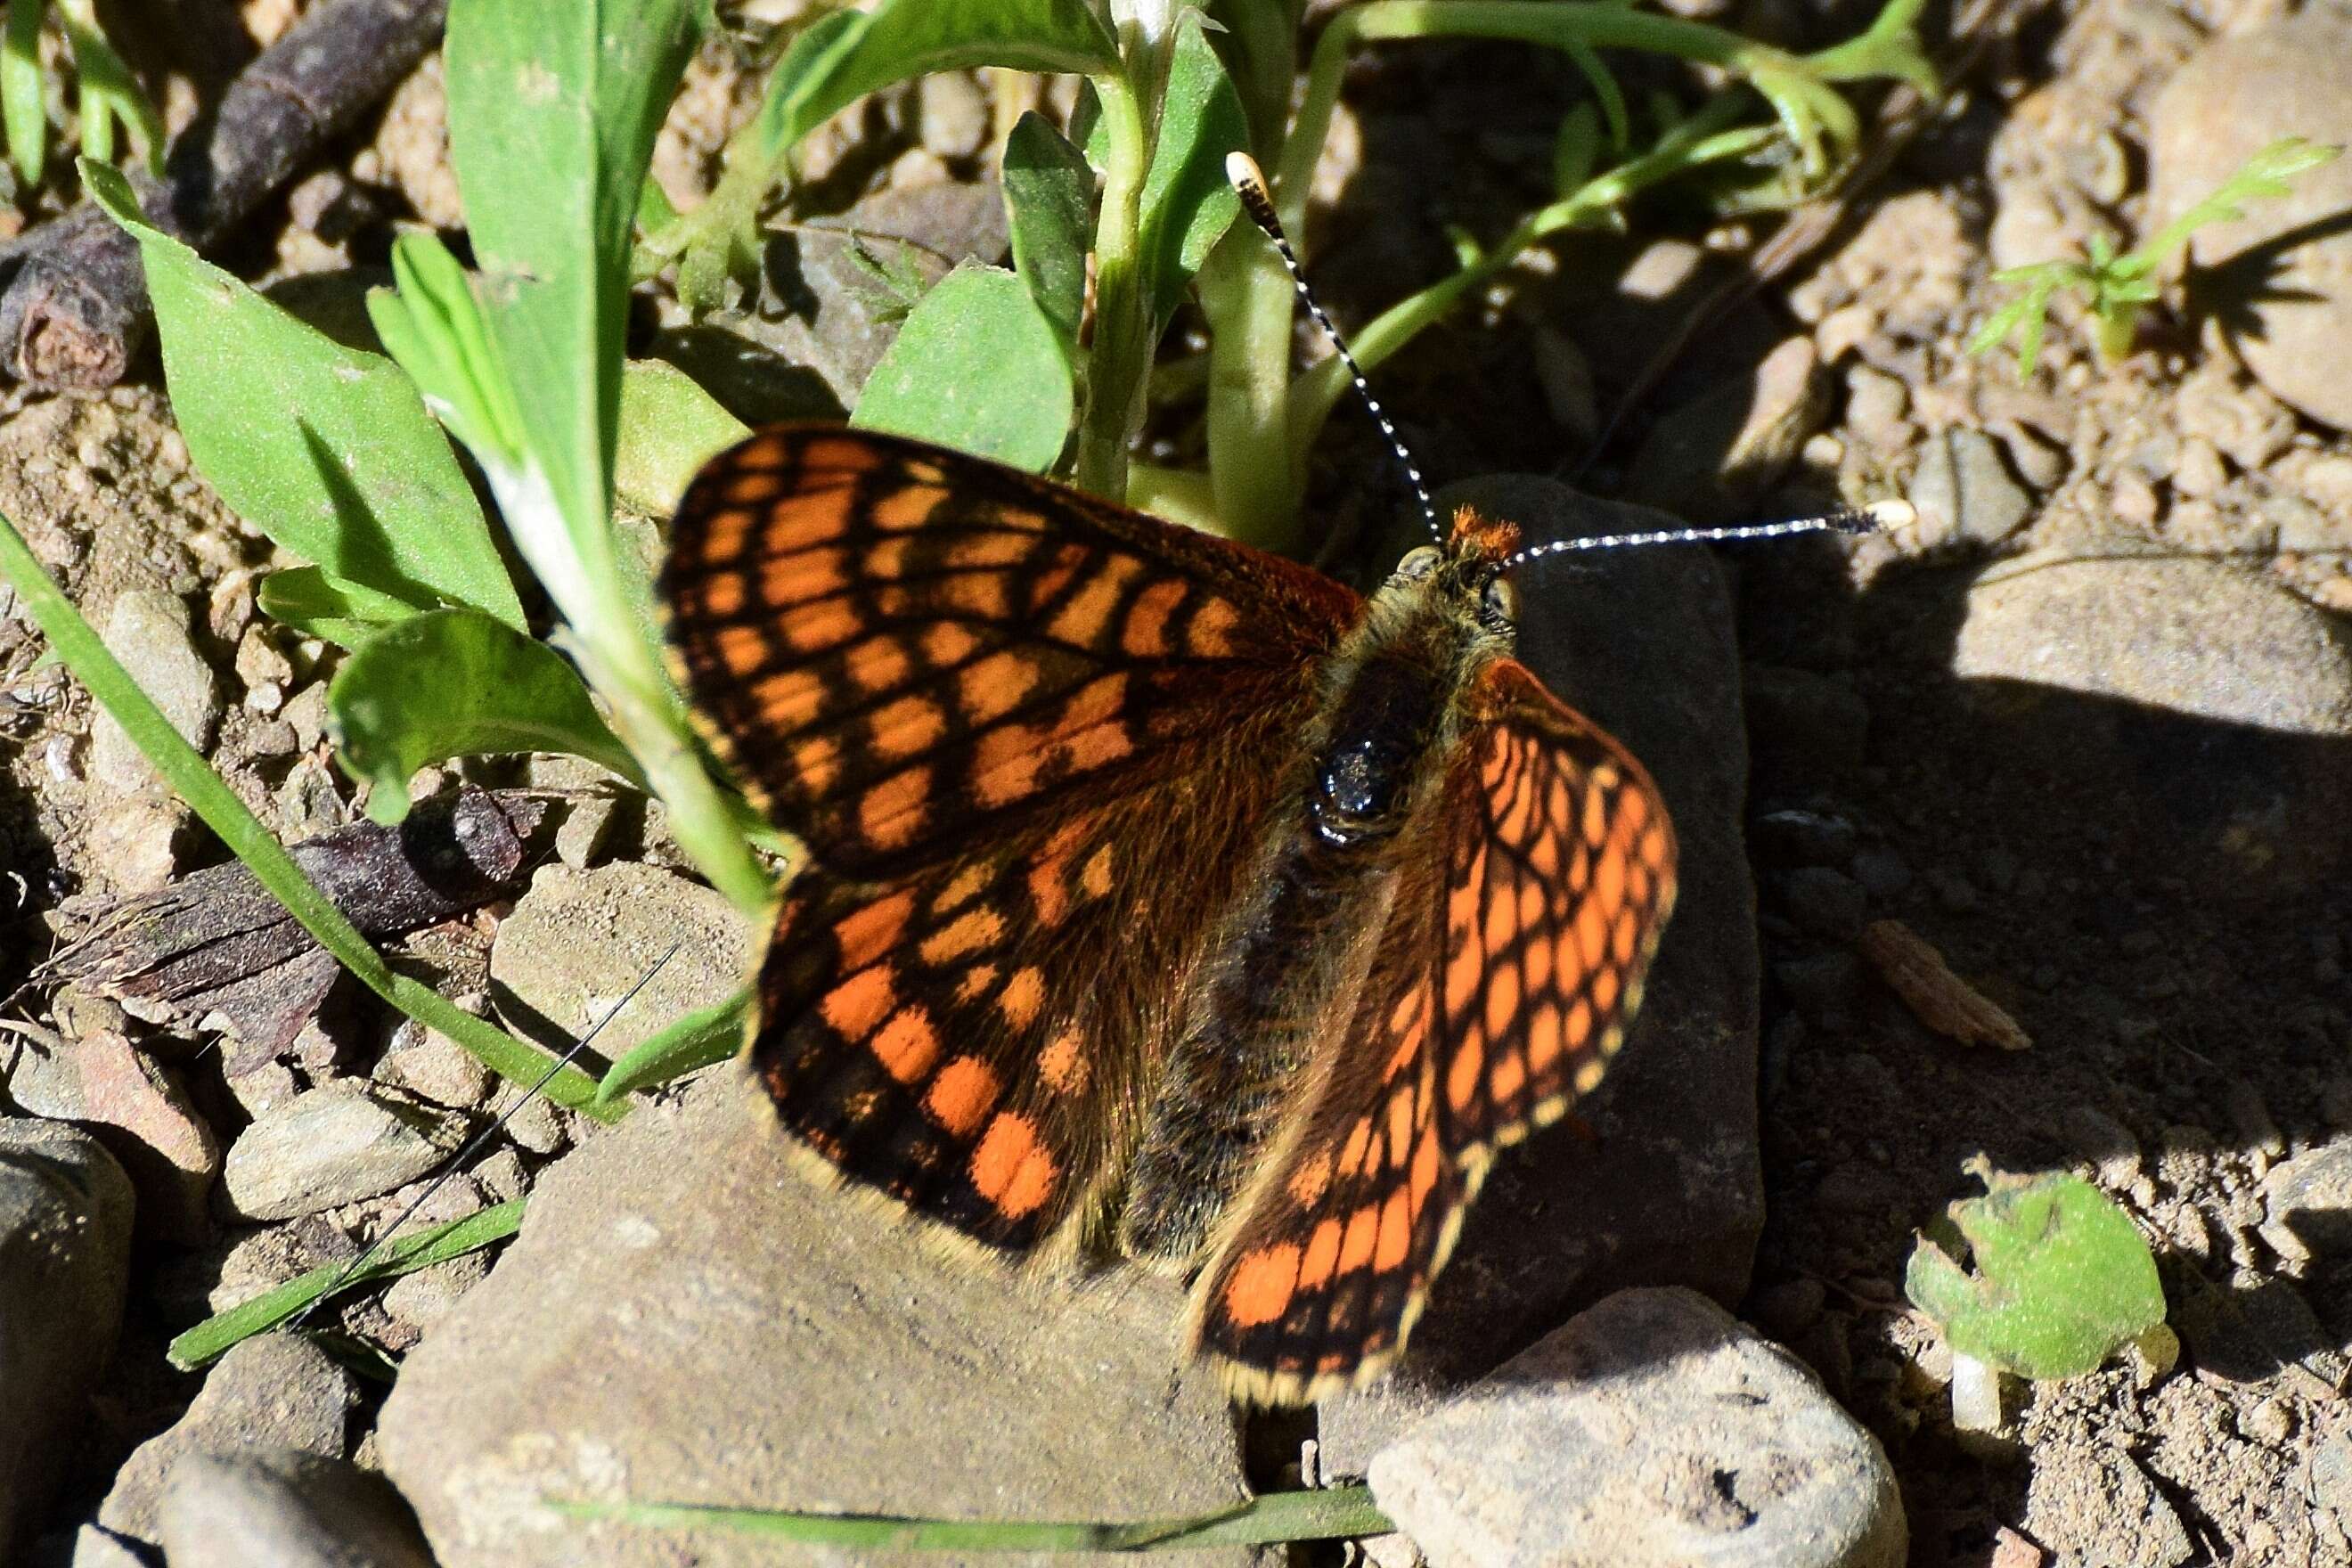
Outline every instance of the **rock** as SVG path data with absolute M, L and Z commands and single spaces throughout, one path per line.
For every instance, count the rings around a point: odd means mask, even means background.
M 58 1121 L 78 1121 L 85 1116 L 86 1105 L 73 1045 L 53 1035 L 30 1036 L 11 1031 L 0 1034 L 0 1093 L 7 1111 Z
M 469 1123 L 463 1114 L 444 1111 L 395 1089 L 341 1079 L 303 1092 L 265 1112 L 240 1133 L 228 1151 L 223 1173 L 223 1190 L 231 1214 L 247 1220 L 286 1219 L 321 1211 L 385 1193 L 434 1171 L 462 1142 Z
M 2066 558 L 2036 554 L 1987 569 L 1969 590 L 1952 658 L 1988 724 L 2006 726 L 2010 747 L 2045 758 L 2108 796 L 2123 791 L 2168 845 L 2167 873 L 2196 877 L 2201 888 L 2236 899 L 2273 899 L 2330 881 L 2352 847 L 2352 819 L 2340 810 L 2340 745 L 2352 731 L 2352 655 L 2334 617 L 2260 578 L 2220 563 L 2192 558 Z
M 188 607 L 179 597 L 157 587 L 126 587 L 113 601 L 101 634 L 102 640 L 180 734 L 201 752 L 207 748 L 223 710 L 214 673 L 192 645 Z M 97 781 L 124 793 L 142 790 L 161 782 L 129 737 L 111 718 L 100 711 L 92 725 L 92 771 Z
M 1004 259 L 1010 247 L 1009 219 L 999 185 L 992 180 L 967 184 L 943 179 L 924 184 L 898 184 L 866 196 L 839 215 L 812 220 L 812 228 L 840 228 L 861 236 L 869 251 L 887 268 L 895 263 L 902 245 L 919 247 L 924 254 L 953 263 L 971 258 L 992 265 Z
M 391 1045 L 380 1059 L 373 1075 L 378 1082 L 408 1089 L 426 1100 L 453 1109 L 472 1110 L 491 1097 L 491 1071 L 477 1058 L 443 1035 L 410 1019 L 396 1029 Z
M 922 147 L 936 156 L 947 160 L 969 159 L 979 154 L 989 140 L 993 121 L 988 99 L 970 71 L 935 71 L 920 78 L 916 93 Z
M 55 1558 L 36 1557 L 44 1568 L 152 1568 L 149 1561 L 126 1539 L 94 1525 L 84 1524 L 64 1544 L 64 1555 Z
M 1919 518 L 1906 542 L 1920 552 L 1956 542 L 1989 546 L 2005 539 L 2025 521 L 2032 509 L 2032 497 L 2009 475 L 1995 440 L 1977 430 L 1956 427 L 1941 431 L 1927 442 L 1906 494 Z
M 895 338 L 906 304 L 859 259 L 857 238 L 838 229 L 796 227 L 770 230 L 763 247 L 759 293 L 744 310 L 711 312 L 696 324 L 673 326 L 656 336 L 651 353 L 681 367 L 740 420 L 755 426 L 793 418 L 840 417 L 857 402 L 871 371 Z M 885 245 L 887 259 L 905 265 L 918 287 L 928 289 L 946 275 L 951 263 L 924 248 Z
M 1885 450 L 1898 449 L 1909 441 L 1911 428 L 1906 417 L 1909 392 L 1901 380 L 1867 365 L 1855 365 L 1846 372 L 1847 398 L 1844 426 L 1855 437 L 1866 445 Z
M 1764 812 L 1750 824 L 1748 837 L 1751 852 L 1759 862 L 1789 868 L 1822 866 L 1840 868 L 1851 865 L 1856 854 L 1857 834 L 1853 823 L 1834 814 L 1792 808 Z
M 2314 1503 L 2344 1518 L 2352 1519 L 2352 1435 L 2338 1434 L 2318 1444 L 2310 1457 L 2307 1476 L 2307 1489 Z
M 229 1351 L 213 1368 L 185 1415 L 169 1429 L 141 1445 L 124 1463 L 99 1511 L 98 1522 L 109 1530 L 152 1543 L 158 1539 L 165 1482 L 183 1458 L 194 1453 L 226 1453 L 253 1448 L 289 1448 L 334 1459 L 342 1457 L 347 1420 L 357 1404 L 358 1391 L 352 1375 L 310 1342 L 280 1331 L 247 1341 Z
M 90 1133 L 50 1121 L 0 1119 L 0 1558 L 11 1557 L 31 1525 L 40 1519 L 74 1449 L 89 1396 L 113 1347 L 127 1289 L 134 1203 L 131 1184 L 114 1159 Z
M 2173 1508 L 2123 1447 L 2102 1445 L 2063 1443 L 2034 1447 L 2023 1523 L 2026 1532 L 2065 1563 L 2096 1563 L 2118 1568 L 2174 1568 L 2195 1555 L 2191 1542 Z
M 415 1521 L 395 1491 L 381 1477 L 342 1461 L 296 1449 L 264 1447 L 226 1455 L 192 1452 L 173 1468 L 160 1508 L 160 1539 L 172 1568 L 434 1568 Z
M 989 1518 L 1156 1517 L 1226 1506 L 1243 1495 L 1230 1415 L 1212 1379 L 1181 1361 L 1181 1291 L 1174 1281 L 1122 1270 L 1083 1288 L 1035 1278 L 1023 1284 L 977 1257 L 944 1261 L 933 1236 L 891 1217 L 871 1195 L 820 1185 L 740 1068 L 702 1079 L 676 1106 L 646 1106 L 544 1176 L 520 1239 L 410 1355 L 377 1427 L 384 1471 L 416 1510 L 442 1568 L 670 1563 L 686 1552 L 707 1568 L 774 1562 L 775 1546 L 749 1534 L 668 1532 L 553 1518 L 535 1498 L 645 1499 Z
M 1654 426 L 1632 464 L 1626 485 L 1627 500 L 1678 514 L 1696 525 L 1723 524 L 1744 515 L 1783 473 L 1807 438 L 1821 426 L 1827 405 L 1816 349 L 1809 336 L 1786 339 L 1766 355 L 1749 378 L 1735 378 L 1670 411 Z
M 2188 1277 L 2170 1321 L 2204 1376 L 2249 1388 L 2263 1387 L 2282 1376 L 2285 1389 L 2331 1400 L 2352 1365 L 2290 1279 L 2241 1268 L 2225 1289 L 2199 1276 Z
M 2352 162 L 2340 159 L 2294 177 L 2284 195 L 2247 203 L 2240 220 L 2200 228 L 2190 241 L 2190 258 L 2207 272 L 2192 279 L 2191 301 L 2218 319 L 2236 353 L 2272 392 L 2313 417 L 2340 429 L 2352 429 L 2352 382 L 2342 374 L 2340 345 L 2352 336 L 2352 232 L 2340 220 L 2352 201 Z M 2145 225 L 2151 233 L 2212 193 L 2253 153 L 2279 137 L 2293 134 L 2339 146 L 2352 142 L 2352 96 L 2344 92 L 2343 62 L 2352 58 L 2352 17 L 2323 8 L 2212 40 L 2173 78 L 2155 102 L 2150 120 L 2151 195 Z
M 559 1049 L 604 1023 L 592 1052 L 608 1062 L 688 1011 L 720 1002 L 741 988 L 750 963 L 750 932 L 723 894 L 669 872 L 641 864 L 614 864 L 582 872 L 560 866 L 544 867 L 499 928 L 489 962 L 494 998 L 510 1025 Z M 621 1015 L 605 1023 L 608 1013 L 657 964 L 661 966 Z
M 1632 1284 L 1683 1284 L 1731 1302 L 1744 1295 L 1763 1212 L 1757 1124 L 1759 972 L 1753 885 L 1740 831 L 1746 798 L 1731 613 L 1716 562 L 1703 551 L 1662 548 L 1609 553 L 1589 572 L 1560 574 L 1524 598 L 1518 654 L 1559 697 L 1608 728 L 1644 762 L 1664 794 L 1680 843 L 1680 896 L 1624 1050 L 1598 1092 L 1575 1106 L 1576 1124 L 1555 1125 L 1499 1159 L 1395 1374 L 1382 1384 L 1322 1403 L 1320 1434 L 1328 1471 L 1358 1474 L 1375 1447 L 1433 1393 L 1471 1382 L 1601 1296 Z M 1592 500 L 1549 480 L 1504 476 L 1451 489 L 1444 498 L 1518 521 L 1530 540 L 1670 525 L 1659 513 Z
M 1884 846 L 1870 846 L 1858 850 L 1853 857 L 1852 871 L 1871 897 L 1883 902 L 1899 899 L 1908 891 L 1913 882 L 1913 873 L 1899 853 Z
M 1876 1440 L 1833 1403 L 1809 1370 L 1700 1296 L 1683 1289 L 1639 1289 L 1614 1294 L 1418 1422 L 1370 1461 L 1373 1497 L 1437 1568 L 1543 1563 L 1670 1568 L 1698 1563 L 1736 1562 L 1747 1568 L 1899 1568 L 1908 1536 L 1893 1472 Z
M 218 1140 L 194 1107 L 176 1074 L 133 1047 L 126 1037 L 111 1029 L 98 1029 L 79 1039 L 71 1048 L 81 1079 L 86 1121 L 121 1162 L 138 1194 L 138 1232 L 142 1236 L 184 1246 L 199 1245 L 210 1236 L 209 1194 L 222 1164 Z
M 1860 883 L 1840 872 L 1825 867 L 1804 867 L 1790 872 L 1781 881 L 1780 890 L 1786 911 L 1798 927 L 1809 934 L 1829 941 L 1848 942 L 1859 933 L 1867 910 L 1867 894 Z
M 2276 1165 L 2263 1183 L 2265 1214 L 2260 1235 L 2284 1257 L 2299 1260 L 2352 1255 L 2352 1138 L 2339 1138 Z

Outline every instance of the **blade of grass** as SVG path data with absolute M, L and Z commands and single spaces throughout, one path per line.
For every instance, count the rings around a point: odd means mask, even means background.
M 211 1363 L 238 1342 L 279 1326 L 328 1292 L 410 1273 L 488 1246 L 517 1233 L 524 1210 L 524 1199 L 517 1198 L 384 1245 L 372 1262 L 344 1276 L 342 1264 L 326 1264 L 194 1326 L 173 1340 L 167 1349 L 169 1362 L 182 1370 L 194 1370 Z
M 46 0 L 9 0 L 4 37 L 0 37 L 0 124 L 5 124 L 9 156 L 24 186 L 38 184 L 46 162 L 47 131 L 39 57 L 39 38 Z
M 641 1088 L 660 1084 L 735 1055 L 743 1046 L 751 1001 L 749 990 L 684 1016 L 623 1055 L 607 1071 L 597 1090 L 600 1100 L 616 1100 Z
M 893 1516 L 806 1513 L 690 1504 L 605 1503 L 551 1500 L 547 1507 L 576 1518 L 612 1519 L 658 1528 L 719 1528 L 803 1543 L 909 1551 L 1016 1552 L 1142 1552 L 1356 1538 L 1391 1532 L 1397 1527 L 1374 1505 L 1368 1487 L 1266 1494 L 1232 1509 L 1182 1518 L 1136 1521 L 965 1521 Z
M 38 624 L 51 647 L 123 729 L 163 778 L 316 940 L 364 985 L 407 1016 L 447 1036 L 502 1076 L 526 1084 L 537 1081 L 550 1058 L 537 1048 L 461 1010 L 424 984 L 394 972 L 328 897 L 310 881 L 267 828 L 161 713 L 38 563 L 9 519 L 0 515 L 0 570 Z M 595 1080 L 576 1069 L 568 1069 L 547 1085 L 549 1099 L 606 1121 L 619 1119 L 625 1104 L 593 1105 Z

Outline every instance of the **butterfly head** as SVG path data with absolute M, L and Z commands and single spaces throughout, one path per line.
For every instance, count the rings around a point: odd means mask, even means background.
M 1391 577 L 1390 587 L 1398 600 L 1408 600 L 1438 612 L 1434 619 L 1454 625 L 1463 643 L 1496 645 L 1496 652 L 1507 647 L 1514 637 L 1517 613 L 1517 593 L 1506 572 L 1520 540 L 1517 526 L 1464 507 L 1456 509 L 1445 542 L 1415 548 L 1405 555 Z

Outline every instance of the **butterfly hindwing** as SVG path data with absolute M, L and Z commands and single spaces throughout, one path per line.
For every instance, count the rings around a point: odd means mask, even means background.
M 1673 900 L 1674 842 L 1663 803 L 1646 774 L 1614 742 L 1551 697 L 1521 665 L 1501 659 L 1482 675 L 1468 709 L 1475 722 L 1451 770 L 1439 811 L 1406 867 L 1377 958 L 1337 1047 L 1321 1061 L 1302 1109 L 1236 1208 L 1235 1220 L 1195 1286 L 1193 1335 L 1237 1395 L 1275 1403 L 1306 1399 L 1356 1382 L 1399 1352 L 1496 1151 L 1556 1118 L 1598 1081 L 1639 1002 L 1643 975 Z

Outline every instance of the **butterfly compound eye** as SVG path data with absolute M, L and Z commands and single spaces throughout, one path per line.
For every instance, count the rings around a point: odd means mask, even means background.
M 1518 612 L 1518 599 L 1515 584 L 1507 577 L 1498 575 L 1487 584 L 1482 594 L 1482 612 L 1488 617 L 1507 626 L 1516 625 Z
M 1407 581 L 1422 581 L 1430 577 L 1436 570 L 1443 557 L 1443 552 L 1435 546 L 1421 546 L 1411 551 L 1402 558 L 1396 569 L 1395 576 Z

